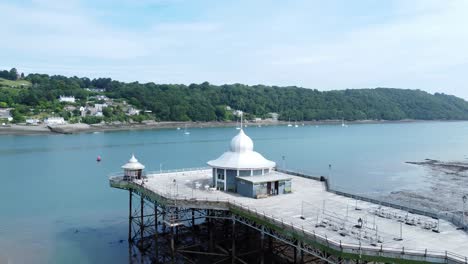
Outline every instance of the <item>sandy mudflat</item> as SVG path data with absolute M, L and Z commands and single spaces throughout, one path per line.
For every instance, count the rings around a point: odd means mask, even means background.
M 0 125 L 0 135 L 23 135 L 44 134 L 50 134 L 52 133 L 48 127 L 44 125 L 34 126 L 23 125 L 19 125 L 11 124 L 13 125 L 3 126 Z
M 461 213 L 463 205 L 462 199 L 463 195 L 468 194 L 468 163 L 457 161 L 442 161 L 428 159 L 417 162 L 406 162 L 415 166 L 423 166 L 428 172 L 423 176 L 425 181 L 429 187 L 417 189 L 405 189 L 393 192 L 385 197 L 404 203 L 409 203 L 414 206 L 441 211 L 449 211 Z

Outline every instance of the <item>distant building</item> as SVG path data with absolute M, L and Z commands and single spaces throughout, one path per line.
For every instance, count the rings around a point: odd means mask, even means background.
M 7 119 L 10 123 L 13 119 L 11 115 L 10 110 L 9 108 L 8 108 L 3 108 L 5 109 L 0 109 L 0 119 Z
M 104 108 L 105 108 L 109 106 L 105 103 L 103 104 L 94 104 L 94 107 L 97 112 L 102 112 Z
M 278 113 L 270 112 L 272 113 L 268 113 L 272 120 L 277 121 L 279 117 L 279 114 Z
M 239 116 L 243 115 L 243 111 L 239 110 L 234 110 L 233 113 L 233 115 L 238 116 Z
M 72 112 L 71 111 L 77 110 L 76 109 L 76 107 L 71 105 L 68 105 L 64 107 L 64 110 Z
M 110 99 L 106 96 L 104 95 L 103 95 L 97 95 L 96 98 L 98 100 L 103 100 L 106 101 Z
M 81 117 L 85 117 L 86 115 L 87 108 L 82 106 L 81 105 L 79 109 Z
M 29 125 L 39 125 L 37 124 L 41 122 L 40 121 L 39 119 L 29 118 L 30 119 L 26 119 L 26 124 Z
M 60 96 L 59 99 L 60 102 L 64 102 L 75 103 L 75 97 L 73 96 Z
M 127 112 L 127 115 L 134 116 L 132 115 L 137 115 L 139 114 L 141 110 L 136 109 L 132 107 L 130 107 Z
M 261 122 L 262 120 L 262 118 L 257 118 L 259 117 L 253 119 L 255 120 L 252 121 L 257 122 Z
M 97 88 L 85 88 L 85 90 L 93 92 L 105 92 L 105 89 Z
M 233 109 L 229 106 L 227 106 L 224 108 L 228 111 L 231 111 Z
M 67 123 L 64 119 L 63 117 L 49 117 L 45 119 L 44 120 L 44 124 L 49 125 L 62 125 Z

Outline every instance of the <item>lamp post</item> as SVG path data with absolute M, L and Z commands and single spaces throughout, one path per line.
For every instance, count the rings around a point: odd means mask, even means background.
M 463 203 L 463 207 L 462 216 L 463 229 L 466 230 L 465 219 L 465 208 L 468 198 L 467 194 L 466 196 L 465 194 L 462 198 Z
M 328 184 L 330 190 L 331 188 L 331 172 L 332 166 L 333 165 L 329 164 L 328 175 Z

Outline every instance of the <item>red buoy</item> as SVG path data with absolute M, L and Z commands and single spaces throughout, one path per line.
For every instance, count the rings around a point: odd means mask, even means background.
M 96 161 L 99 162 L 101 161 L 101 156 L 97 156 L 97 157 Z

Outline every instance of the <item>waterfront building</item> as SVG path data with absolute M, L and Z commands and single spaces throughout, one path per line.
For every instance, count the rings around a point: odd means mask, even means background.
M 49 125 L 62 125 L 67 123 L 64 119 L 63 117 L 49 117 L 45 119 L 44 120 L 44 124 Z
M 31 118 L 25 120 L 27 125 L 39 125 L 37 124 L 41 121 L 39 119 Z
M 255 198 L 260 198 L 275 195 L 283 194 L 291 192 L 291 178 L 283 174 L 279 174 L 274 170 L 276 163 L 265 158 L 259 153 L 254 150 L 254 145 L 252 139 L 246 135 L 242 128 L 239 132 L 231 141 L 229 150 L 216 159 L 212 160 L 207 163 L 212 169 L 212 186 L 218 190 L 232 192 L 236 192 L 244 196 Z

